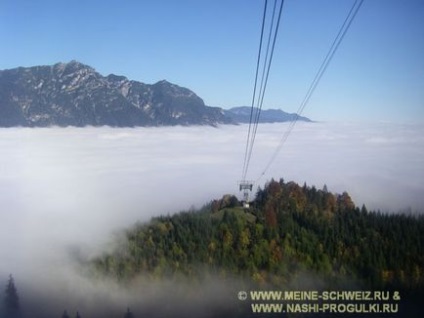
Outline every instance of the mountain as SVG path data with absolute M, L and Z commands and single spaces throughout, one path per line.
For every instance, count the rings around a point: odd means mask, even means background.
M 206 106 L 201 98 L 190 90 L 162 80 L 152 85 L 130 80 L 123 76 L 111 75 L 104 77 L 97 72 L 91 67 L 75 61 L 67 63 L 59 63 L 52 66 L 38 66 L 26 68 L 22 67 L 0 71 L 0 127 L 25 126 L 29 127 L 62 126 L 98 126 L 105 125 L 122 127 L 170 125 L 212 125 L 233 123 L 231 119 L 226 116 L 220 108 Z
M 96 72 L 94 68 L 75 61 L 67 63 L 60 63 L 50 66 L 37 66 L 26 68 L 22 67 L 0 71 L 0 127 L 23 126 L 28 127 L 67 126 L 98 126 L 107 125 L 117 127 L 186 125 L 208 125 L 249 123 L 251 107 L 237 107 L 227 110 L 217 107 L 206 106 L 203 100 L 190 90 L 163 80 L 151 85 L 127 79 L 126 77 L 112 74 L 105 77 Z M 295 120 L 297 115 L 276 110 L 262 110 L 259 122 L 264 123 L 284 122 Z M 299 116 L 296 120 L 312 121 L 308 118 Z
M 127 241 L 123 246 L 118 246 L 115 253 L 94 259 L 92 264 L 101 272 L 119 279 L 131 279 L 142 273 L 154 273 L 160 275 L 185 275 L 192 278 L 205 273 L 195 271 L 202 266 L 204 270 L 215 271 L 221 275 L 241 275 L 253 281 L 278 285 L 303 271 L 312 271 L 323 277 L 332 277 L 333 283 L 349 277 L 357 281 L 358 286 L 373 288 L 382 287 L 419 288 L 424 291 L 424 215 L 390 214 L 368 211 L 365 206 L 358 208 L 346 191 L 341 194 L 329 192 L 325 185 L 323 189 L 281 180 L 268 182 L 263 189 L 259 188 L 250 208 L 244 208 L 234 195 L 226 195 L 220 200 L 214 200 L 201 209 L 153 218 L 151 222 L 136 225 L 125 232 Z M 113 263 L 107 257 L 116 258 Z
M 136 282 L 140 277 L 154 281 L 169 280 L 191 282 L 203 282 L 209 277 L 214 277 L 214 282 L 221 281 L 229 288 L 237 281 L 244 285 L 244 289 L 234 288 L 232 296 L 240 290 L 261 290 L 276 290 L 282 286 L 287 290 L 324 291 L 369 290 L 393 291 L 402 294 L 399 310 L 402 317 L 421 316 L 412 314 L 417 309 L 422 310 L 422 299 L 424 292 L 424 216 L 407 214 L 384 214 L 357 207 L 347 192 L 339 194 L 329 192 L 325 185 L 322 189 L 281 180 L 268 182 L 263 189 L 259 188 L 255 199 L 248 209 L 244 209 L 235 196 L 228 195 L 219 200 L 215 200 L 200 209 L 157 217 L 146 223 L 139 223 L 124 232 L 124 236 L 112 251 L 101 255 L 90 262 L 94 273 L 129 284 Z M 248 301 L 247 313 L 226 315 L 233 317 L 251 317 L 251 307 Z
M 261 110 L 259 119 L 259 123 L 271 123 L 284 122 L 296 120 L 301 121 L 311 122 L 310 118 L 299 116 L 295 113 L 288 113 L 278 109 L 268 109 L 266 110 Z M 251 106 L 241 106 L 239 107 L 235 107 L 224 111 L 225 115 L 230 118 L 234 121 L 238 123 L 249 123 L 251 114 Z M 253 111 L 253 117 L 257 112 L 257 107 Z

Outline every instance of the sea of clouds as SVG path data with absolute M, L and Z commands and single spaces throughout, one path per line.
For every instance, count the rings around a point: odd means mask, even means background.
M 99 289 L 76 275 L 72 263 L 75 256 L 88 257 L 108 248 L 121 230 L 139 221 L 148 221 L 152 216 L 177 212 L 194 206 L 198 207 L 227 193 L 239 194 L 237 183 L 241 177 L 248 125 L 215 127 L 109 128 L 16 128 L 0 129 L 0 283 L 6 283 L 8 273 L 13 273 L 19 287 L 32 291 L 37 286 L 47 294 L 78 303 L 78 299 L 88 299 L 79 288 L 99 297 Z M 269 168 L 264 172 L 289 124 L 264 124 L 259 126 L 247 177 L 256 181 L 255 188 L 262 185 L 271 178 L 297 181 L 322 188 L 325 183 L 330 191 L 340 193 L 347 190 L 357 205 L 388 212 L 424 212 L 424 126 L 416 124 L 380 123 L 298 123 Z M 58 300 L 58 308 L 63 308 L 62 303 Z M 66 297 L 58 297 L 65 292 Z

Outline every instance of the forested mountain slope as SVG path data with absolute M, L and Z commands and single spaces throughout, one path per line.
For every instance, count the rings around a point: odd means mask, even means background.
M 145 224 L 138 224 L 126 232 L 126 242 L 114 252 L 99 257 L 92 262 L 95 271 L 124 282 L 140 275 L 153 279 L 183 277 L 194 280 L 208 272 L 221 276 L 232 275 L 246 279 L 254 284 L 279 286 L 304 271 L 316 274 L 325 279 L 328 285 L 334 287 L 351 280 L 363 288 L 399 288 L 423 290 L 424 252 L 424 219 L 423 215 L 383 214 L 356 207 L 347 193 L 335 194 L 308 186 L 280 180 L 269 182 L 264 189 L 259 190 L 249 210 L 243 210 L 235 197 L 227 196 L 220 200 L 212 202 L 198 211 L 183 212 L 174 215 L 158 217 Z

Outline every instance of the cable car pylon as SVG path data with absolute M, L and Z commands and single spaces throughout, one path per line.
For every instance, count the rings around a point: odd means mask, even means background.
M 249 198 L 251 191 L 252 193 L 253 185 L 253 181 L 243 180 L 239 182 L 239 190 L 242 191 L 243 191 L 243 199 L 242 204 L 244 208 L 249 208 L 250 206 L 250 202 Z

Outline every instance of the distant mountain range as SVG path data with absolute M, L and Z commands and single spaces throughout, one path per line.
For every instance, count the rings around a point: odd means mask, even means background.
M 311 122 L 310 118 L 300 116 L 295 113 L 288 113 L 278 109 L 268 109 L 264 110 L 261 110 L 259 120 L 260 123 L 267 123 L 284 122 L 296 120 L 301 121 Z M 228 110 L 224 110 L 224 114 L 230 118 L 234 121 L 238 123 L 250 123 L 251 112 L 254 117 L 258 110 L 254 108 L 253 113 L 250 106 L 242 106 L 240 107 L 235 107 Z
M 37 66 L 26 68 L 22 67 L 0 71 L 0 127 L 23 126 L 28 127 L 67 126 L 101 126 L 106 125 L 116 127 L 189 125 L 204 125 L 233 124 L 249 122 L 251 107 L 238 107 L 227 110 L 217 107 L 206 106 L 203 100 L 190 90 L 168 82 L 164 80 L 151 85 L 129 80 L 125 77 L 112 74 L 105 77 L 97 72 L 91 67 L 75 61 L 67 63 L 60 63 L 50 66 Z M 297 114 L 289 114 L 279 110 L 265 110 L 261 112 L 260 122 L 281 122 L 293 120 Z M 311 120 L 300 116 L 297 120 Z

